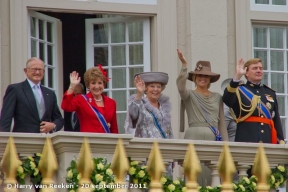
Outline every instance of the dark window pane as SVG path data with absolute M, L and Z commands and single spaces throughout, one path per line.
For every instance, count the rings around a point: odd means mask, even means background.
M 119 132 L 120 134 L 124 134 L 125 133 L 124 126 L 125 121 L 126 117 L 126 113 L 117 113 L 117 120 Z
M 125 42 L 125 23 L 112 23 L 110 24 L 111 26 L 111 42 L 114 43 L 118 43 Z
M 133 22 L 128 24 L 129 34 L 129 42 L 139 42 L 143 41 L 143 22 Z
M 36 37 L 36 19 L 33 17 L 31 17 L 30 20 L 30 32 L 32 37 Z
M 47 22 L 47 40 L 48 42 L 52 42 L 53 41 L 52 36 L 52 23 Z
M 48 59 L 47 62 L 48 65 L 53 65 L 54 64 L 53 61 L 53 46 L 52 45 L 48 45 L 47 48 L 48 48 L 47 53 L 48 58 L 47 56 Z
M 111 51 L 112 53 L 111 52 L 112 62 L 112 66 L 126 65 L 126 50 L 125 45 L 123 46 L 111 46 Z
M 112 91 L 112 96 L 113 98 L 116 102 L 117 107 L 117 111 L 126 111 L 127 101 L 126 90 L 122 90 L 124 91 Z
M 254 28 L 253 31 L 254 44 L 253 42 L 254 47 L 265 47 L 266 49 L 267 45 L 267 37 L 266 30 L 268 29 L 264 28 Z
M 94 27 L 94 42 L 95 44 L 108 43 L 108 24 L 95 24 Z
M 130 63 L 128 64 L 133 65 L 142 64 L 144 63 L 143 54 L 143 45 L 130 45 L 129 48 L 129 59 Z
M 53 88 L 54 88 L 53 77 L 53 73 L 54 73 L 53 69 L 49 68 L 48 69 L 48 87 Z
M 255 3 L 258 4 L 269 4 L 269 0 L 255 0 Z
M 42 20 L 38 20 L 38 24 L 39 30 L 38 28 L 39 34 L 39 39 L 45 40 L 44 39 L 44 21 Z
M 126 88 L 126 68 L 118 68 L 116 69 L 112 69 L 112 88 Z
M 272 0 L 272 5 L 286 5 L 286 0 Z
M 95 47 L 94 50 L 94 66 L 98 66 L 96 65 L 100 64 L 104 66 L 108 66 L 108 47 Z
M 254 58 L 260 58 L 262 61 L 262 65 L 264 70 L 267 70 L 267 63 L 268 65 L 267 60 L 267 51 L 261 50 L 254 50 Z
M 270 47 L 273 48 L 283 48 L 284 41 L 283 39 L 283 35 L 284 29 L 278 28 L 270 28 Z
M 45 62 L 45 47 L 44 43 L 39 43 L 39 56 L 41 60 Z
M 33 40 L 31 40 L 31 57 L 38 57 L 37 54 L 37 41 Z

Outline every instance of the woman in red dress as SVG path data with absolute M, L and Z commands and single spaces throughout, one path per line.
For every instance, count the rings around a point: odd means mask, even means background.
M 64 94 L 61 106 L 62 109 L 67 112 L 71 112 L 75 111 L 80 123 L 80 132 L 110 133 L 118 133 L 118 128 L 116 116 L 116 101 L 104 95 L 103 92 L 105 86 L 109 79 L 106 77 L 106 73 L 100 64 L 98 67 L 94 67 L 87 70 L 84 75 L 84 79 L 85 85 L 90 91 L 85 95 L 77 95 L 75 98 L 73 93 L 75 88 L 80 82 L 81 78 L 80 78 L 78 73 L 74 71 L 70 74 L 70 85 L 68 90 Z

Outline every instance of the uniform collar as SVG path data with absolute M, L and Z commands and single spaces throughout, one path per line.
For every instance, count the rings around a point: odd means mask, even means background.
M 246 85 L 253 88 L 258 89 L 264 85 L 260 82 L 259 84 L 255 84 L 249 81 L 248 82 L 247 80 Z

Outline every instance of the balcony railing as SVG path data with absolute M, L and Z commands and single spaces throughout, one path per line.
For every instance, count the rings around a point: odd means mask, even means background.
M 94 157 L 107 157 L 110 162 L 119 138 L 123 139 L 123 144 L 125 148 L 127 156 L 134 160 L 146 161 L 150 153 L 152 145 L 156 139 L 133 138 L 133 135 L 117 134 L 103 134 L 91 133 L 61 132 L 62 131 L 51 134 L 38 134 L 16 133 L 1 133 L 0 138 L 0 160 L 2 157 L 8 140 L 11 135 L 14 138 L 14 142 L 20 159 L 33 154 L 42 152 L 46 136 L 51 138 L 53 147 L 57 157 L 59 168 L 54 179 L 56 184 L 66 183 L 66 170 L 70 165 L 71 160 L 78 156 L 84 137 L 88 138 L 93 156 Z M 181 166 L 186 153 L 188 144 L 193 143 L 199 159 L 200 161 L 205 163 L 212 171 L 212 186 L 220 185 L 220 179 L 217 170 L 217 164 L 224 142 L 214 141 L 187 140 L 181 139 L 157 139 L 164 162 L 178 162 Z M 246 175 L 246 172 L 250 165 L 253 165 L 255 157 L 259 144 L 257 143 L 250 143 L 228 142 L 229 148 L 240 176 Z M 263 144 L 271 169 L 279 164 L 288 164 L 288 145 Z M 179 165 L 174 171 L 174 176 L 176 177 L 183 176 Z M 58 192 L 67 191 L 67 189 L 57 189 Z M 24 189 L 19 191 L 25 191 Z M 28 188 L 26 191 L 30 191 Z

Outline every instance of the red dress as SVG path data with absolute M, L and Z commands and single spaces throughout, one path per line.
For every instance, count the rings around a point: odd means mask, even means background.
M 104 117 L 107 123 L 111 124 L 110 128 L 110 132 L 113 133 L 118 133 L 118 128 L 116 114 L 116 101 L 102 94 L 104 105 L 104 107 L 98 107 L 95 101 L 93 96 L 90 92 L 86 94 L 88 101 L 81 95 L 77 95 L 75 98 L 73 93 L 68 95 L 66 91 L 63 97 L 63 98 L 61 106 L 62 109 L 67 112 L 71 112 L 76 111 L 77 116 L 79 120 L 80 126 L 80 132 L 89 132 L 102 133 L 106 133 L 104 129 L 100 123 L 96 115 L 92 109 L 90 107 L 87 102 L 89 102 L 91 106 L 95 107 Z

